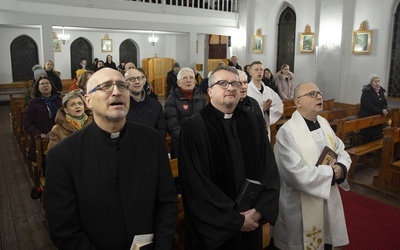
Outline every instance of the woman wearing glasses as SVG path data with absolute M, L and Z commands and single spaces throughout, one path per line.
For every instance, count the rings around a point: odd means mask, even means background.
M 189 68 L 183 68 L 178 72 L 177 79 L 178 79 L 176 87 L 172 89 L 171 94 L 167 98 L 165 102 L 165 107 L 164 109 L 166 122 L 168 131 L 171 137 L 171 159 L 178 157 L 178 140 L 181 127 L 182 124 L 186 119 L 199 112 L 205 107 L 207 103 L 206 98 L 199 88 L 195 88 L 196 83 L 193 70 Z
M 30 134 L 31 138 L 30 146 L 28 155 L 28 159 L 31 161 L 36 162 L 36 149 L 34 137 L 39 135 L 43 138 L 48 138 L 48 134 L 54 125 L 55 123 L 55 117 L 59 108 L 62 106 L 61 99 L 57 93 L 57 89 L 52 82 L 47 76 L 41 76 L 37 78 L 31 93 L 32 98 L 29 102 L 26 108 L 24 113 L 23 118 L 24 129 Z

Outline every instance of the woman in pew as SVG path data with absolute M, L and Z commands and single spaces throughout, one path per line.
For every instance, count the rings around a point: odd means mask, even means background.
M 361 118 L 375 115 L 380 114 L 385 116 L 388 114 L 387 105 L 387 101 L 385 95 L 386 90 L 380 86 L 380 80 L 379 76 L 375 74 L 371 74 L 369 78 L 370 81 L 369 84 L 363 86 L 360 104 L 360 110 L 359 117 Z M 375 126 L 360 130 L 363 136 L 363 144 L 382 138 L 382 129 L 383 129 L 381 125 Z
M 23 120 L 24 128 L 29 134 L 33 138 L 39 134 L 42 138 L 48 138 L 48 134 L 54 125 L 55 117 L 59 108 L 60 108 L 62 104 L 60 96 L 57 93 L 57 89 L 52 82 L 51 79 L 46 76 L 39 76 L 36 81 L 33 87 L 31 92 L 32 98 L 29 102 L 27 106 L 23 115 Z M 36 151 L 35 140 L 31 139 L 28 157 L 30 161 L 36 162 Z
M 48 150 L 65 138 L 71 134 L 90 124 L 93 120 L 92 116 L 85 113 L 85 102 L 80 90 L 74 90 L 65 95 L 62 101 L 62 108 L 59 109 L 55 120 L 56 125 L 54 125 L 50 133 L 50 141 L 48 146 Z

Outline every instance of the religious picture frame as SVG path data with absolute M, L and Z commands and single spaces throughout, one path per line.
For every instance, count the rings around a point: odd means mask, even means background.
M 315 45 L 315 34 L 313 33 L 302 33 L 300 37 L 300 53 L 314 53 Z
M 101 44 L 102 52 L 112 52 L 112 39 L 101 39 Z
M 57 38 L 53 38 L 53 52 L 61 52 L 61 41 Z
M 353 33 L 352 49 L 352 53 L 357 55 L 363 55 L 370 54 L 371 52 L 372 31 L 373 30 L 355 30 Z
M 252 52 L 255 53 L 263 53 L 264 39 L 265 38 L 261 35 L 254 35 L 252 41 Z

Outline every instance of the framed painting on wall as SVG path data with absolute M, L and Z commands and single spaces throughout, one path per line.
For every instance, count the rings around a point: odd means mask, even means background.
M 302 33 L 300 37 L 300 53 L 314 53 L 315 43 L 315 37 L 314 33 Z
M 264 40 L 263 36 L 259 35 L 254 35 L 252 41 L 252 52 L 255 53 L 263 53 L 263 44 L 264 44 L 263 40 Z
M 355 54 L 369 54 L 371 53 L 371 49 L 372 31 L 370 30 L 357 30 L 353 32 L 352 53 Z
M 61 52 L 61 41 L 57 38 L 53 38 L 53 51 L 56 52 Z

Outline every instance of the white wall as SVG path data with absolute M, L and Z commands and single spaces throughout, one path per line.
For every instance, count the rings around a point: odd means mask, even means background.
M 296 13 L 295 84 L 308 81 L 317 83 L 329 98 L 334 98 L 338 101 L 350 103 L 358 103 L 362 85 L 367 83 L 369 74 L 375 73 L 381 76 L 381 85 L 386 88 L 389 73 L 393 20 L 393 15 L 400 0 L 335 0 L 249 0 L 239 2 L 240 13 L 236 20 L 219 15 L 207 16 L 203 17 L 185 8 L 175 15 L 168 13 L 171 9 L 156 9 L 150 13 L 120 8 L 116 10 L 107 9 L 66 6 L 55 5 L 25 1 L 0 1 L 0 53 L 5 62 L 0 67 L 0 83 L 8 83 L 12 81 L 9 49 L 12 40 L 22 34 L 27 34 L 35 40 L 39 48 L 39 56 L 41 65 L 47 59 L 55 59 L 56 69 L 61 70 L 63 77 L 69 78 L 69 50 L 63 47 L 62 52 L 53 53 L 51 48 L 51 38 L 52 26 L 91 27 L 97 30 L 93 32 L 70 30 L 72 40 L 81 36 L 86 38 L 92 43 L 95 57 L 104 59 L 106 54 L 100 51 L 100 40 L 107 32 L 113 41 L 113 56 L 115 62 L 119 62 L 118 53 L 118 45 L 127 38 L 132 38 L 139 46 L 140 58 L 151 57 L 156 53 L 158 57 L 173 57 L 183 66 L 193 67 L 197 63 L 202 63 L 206 69 L 207 34 L 218 34 L 232 37 L 232 46 L 228 50 L 228 56 L 237 55 L 242 66 L 258 59 L 267 67 L 275 70 L 277 49 L 278 20 L 281 13 L 286 6 L 292 7 Z M 373 31 L 371 55 L 352 55 L 352 39 L 353 31 L 359 29 L 360 22 L 368 20 L 369 28 Z M 308 23 L 316 36 L 316 44 L 319 50 L 312 54 L 301 54 L 299 50 L 299 38 Z M 159 35 L 159 43 L 153 47 L 147 43 L 148 34 L 132 34 L 123 30 L 158 30 L 172 33 Z M 264 53 L 254 55 L 251 50 L 251 38 L 260 27 L 264 36 Z M 115 4 L 131 5 L 132 3 L 116 1 Z M 110 2 L 98 0 L 96 4 L 101 2 L 104 6 Z M 47 13 L 59 13 L 62 8 L 62 15 L 51 15 Z M 198 54 L 194 51 L 198 40 Z M 25 27 L 32 23 L 35 27 Z M 106 32 L 100 30 L 106 28 Z

